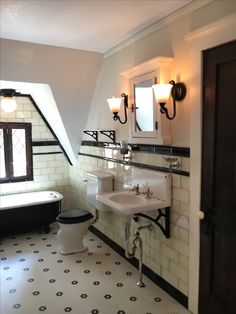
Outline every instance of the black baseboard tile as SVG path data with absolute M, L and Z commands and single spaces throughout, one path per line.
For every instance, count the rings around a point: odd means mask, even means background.
M 144 274 L 157 285 L 161 288 L 177 301 L 186 308 L 188 308 L 188 297 L 184 295 L 184 294 L 174 287 L 164 279 L 154 272 L 149 268 L 147 266 L 143 265 L 143 274 Z M 124 258 L 135 267 L 138 268 L 139 263 L 137 259 L 136 258 L 128 259 L 125 256 L 125 250 L 95 227 L 90 225 L 89 230 L 108 245 L 115 251 Z

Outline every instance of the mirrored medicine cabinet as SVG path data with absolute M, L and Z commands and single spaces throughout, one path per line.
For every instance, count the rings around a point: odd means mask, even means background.
M 131 95 L 132 102 L 131 109 L 131 129 L 133 137 L 157 137 L 157 132 L 156 132 L 158 125 L 156 118 L 156 108 L 153 95 L 152 86 L 156 81 L 155 73 L 151 72 L 135 78 L 130 81 Z
M 164 144 L 171 144 L 170 129 L 170 121 L 160 114 L 159 108 L 155 101 L 152 86 L 153 84 L 161 82 L 168 82 L 170 79 L 170 65 L 173 59 L 168 57 L 157 57 L 121 73 L 124 76 L 129 80 L 130 91 L 129 92 L 129 106 L 130 142 L 137 143 Z

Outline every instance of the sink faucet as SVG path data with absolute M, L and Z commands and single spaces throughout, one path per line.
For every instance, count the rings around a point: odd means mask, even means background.
M 135 192 L 136 195 L 139 195 L 140 193 L 140 189 L 139 184 L 135 185 L 130 189 L 131 192 Z
M 146 199 L 151 199 L 153 194 L 153 193 L 148 187 L 147 190 L 142 193 L 144 194 Z

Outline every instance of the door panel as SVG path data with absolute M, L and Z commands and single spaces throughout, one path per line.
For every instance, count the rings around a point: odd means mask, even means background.
M 231 314 L 236 314 L 236 96 L 236 41 L 232 42 L 203 52 L 203 127 L 202 156 L 202 188 L 201 209 L 205 214 L 205 218 L 201 223 L 200 276 L 199 303 L 199 314 L 220 314 L 224 313 Z

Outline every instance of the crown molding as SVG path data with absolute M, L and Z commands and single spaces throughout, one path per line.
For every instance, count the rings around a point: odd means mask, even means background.
M 185 40 L 188 42 L 191 42 L 198 39 L 199 38 L 210 35 L 215 32 L 217 32 L 221 29 L 225 28 L 226 27 L 230 27 L 232 23 L 233 24 L 236 24 L 236 14 L 234 13 L 218 20 L 217 21 L 200 28 L 190 33 L 185 36 Z
M 122 72 L 120 74 L 125 77 L 129 79 L 131 79 L 138 76 L 154 71 L 158 68 L 163 67 L 169 67 L 170 63 L 175 59 L 171 57 L 156 57 L 147 61 L 132 68 Z
M 163 18 L 157 22 L 148 27 L 142 31 L 131 37 L 120 44 L 111 49 L 104 53 L 104 57 L 105 59 L 116 53 L 135 42 L 153 33 L 158 31 L 167 26 L 173 23 L 179 19 L 184 17 L 189 14 L 209 4 L 216 0 L 205 0 L 197 1 L 199 0 L 194 0 L 192 3 L 188 4 L 182 8 Z

